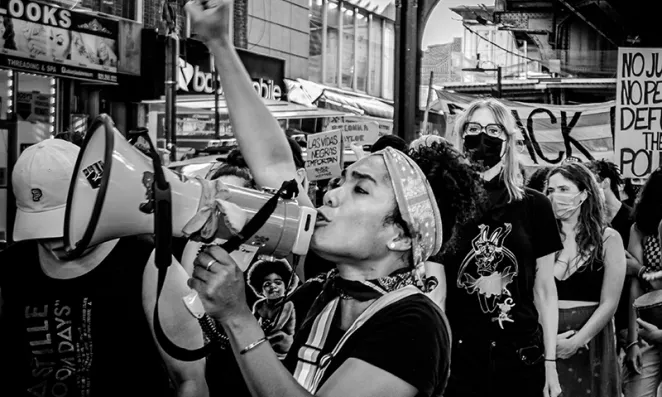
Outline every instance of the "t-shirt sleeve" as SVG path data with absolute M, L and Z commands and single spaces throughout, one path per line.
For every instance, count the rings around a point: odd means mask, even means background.
M 390 373 L 417 388 L 419 395 L 432 396 L 446 378 L 450 362 L 450 335 L 441 314 L 431 306 L 432 302 L 423 303 L 419 299 L 399 306 L 397 310 L 381 316 L 383 320 L 373 322 L 371 320 L 363 326 L 371 328 L 366 330 L 369 337 L 363 338 L 354 350 L 350 353 L 350 357 L 359 359 Z
M 552 253 L 562 250 L 563 246 L 558 226 L 550 200 L 545 196 L 538 192 L 527 189 L 527 193 L 532 195 L 528 213 L 529 219 L 532 223 L 532 239 L 535 259 L 541 258 Z

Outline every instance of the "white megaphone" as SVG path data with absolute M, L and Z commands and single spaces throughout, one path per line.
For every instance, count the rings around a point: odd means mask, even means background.
M 133 147 L 115 127 L 109 115 L 101 115 L 91 125 L 77 159 L 67 201 L 64 230 L 65 243 L 71 257 L 78 257 L 88 248 L 113 239 L 128 236 L 154 233 L 154 218 L 151 197 L 151 189 L 154 178 L 152 159 Z M 296 201 L 280 198 L 275 210 L 263 226 L 243 244 L 259 246 L 257 253 L 279 257 L 285 257 L 291 253 L 302 255 L 307 252 L 314 228 L 316 213 L 315 209 L 299 206 Z M 200 182 L 185 177 L 163 167 L 166 178 L 171 187 L 172 217 L 172 234 L 175 238 L 184 236 L 182 229 L 199 210 L 203 188 Z M 227 185 L 230 195 L 226 200 L 239 206 L 246 214 L 249 220 L 274 194 Z M 229 239 L 233 234 L 218 221 L 219 226 L 215 236 L 221 239 Z

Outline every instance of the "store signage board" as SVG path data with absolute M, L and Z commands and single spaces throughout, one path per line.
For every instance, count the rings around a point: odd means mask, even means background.
M 13 35 L 5 33 L 0 40 L 0 66 L 22 71 L 78 79 L 110 83 L 117 83 L 118 48 L 119 25 L 118 21 L 90 13 L 78 12 L 39 2 L 22 0 L 0 0 L 0 14 L 5 31 L 13 31 Z
M 178 63 L 177 81 L 178 93 L 185 95 L 209 95 L 214 93 L 214 78 L 213 67 L 210 54 L 206 46 L 194 39 L 188 39 L 181 45 Z M 245 68 L 253 83 L 253 88 L 262 98 L 270 100 L 286 100 L 286 89 L 284 81 L 285 67 L 285 60 L 271 57 L 241 49 L 237 49 L 238 54 Z M 222 86 L 218 80 L 218 92 L 222 97 L 224 94 Z

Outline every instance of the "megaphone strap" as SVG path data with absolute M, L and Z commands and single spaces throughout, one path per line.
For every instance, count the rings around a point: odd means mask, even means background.
M 239 234 L 235 235 L 222 245 L 222 248 L 228 252 L 231 252 L 237 249 L 257 232 L 267 221 L 276 209 L 280 198 L 286 198 L 288 199 L 294 197 L 298 194 L 298 184 L 295 179 L 290 181 L 285 181 L 279 190 L 274 194 L 243 228 Z

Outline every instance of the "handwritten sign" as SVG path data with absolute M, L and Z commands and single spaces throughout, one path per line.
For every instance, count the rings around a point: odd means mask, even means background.
M 640 178 L 646 176 L 662 164 L 661 154 L 662 146 L 662 49 L 648 48 L 619 48 L 617 74 L 615 142 L 615 157 L 624 177 Z
M 364 145 L 370 145 L 377 141 L 380 135 L 380 126 L 377 122 L 369 120 L 365 120 L 360 117 L 347 116 L 343 117 L 337 117 L 332 119 L 327 127 L 327 130 L 342 130 L 343 134 L 344 146 L 348 147 L 353 143 L 361 146 Z
M 323 132 L 308 136 L 307 143 L 307 156 L 306 167 L 308 179 L 312 181 L 337 177 L 341 175 L 342 167 L 342 155 L 343 147 L 342 130 L 338 130 Z

